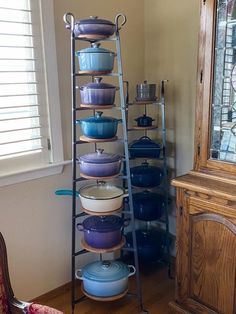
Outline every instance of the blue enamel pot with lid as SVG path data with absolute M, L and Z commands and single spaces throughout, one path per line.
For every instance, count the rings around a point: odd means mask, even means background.
M 127 265 L 122 262 L 118 261 L 96 261 L 86 265 L 81 269 L 76 270 L 75 277 L 83 281 L 83 287 L 86 292 L 91 295 L 99 297 L 109 297 L 118 295 L 124 293 L 128 288 L 128 277 L 129 277 L 135 274 L 135 267 L 131 265 Z
M 113 105 L 115 100 L 115 95 L 116 91 L 118 88 L 117 87 L 110 84 L 101 82 L 103 78 L 99 77 L 95 77 L 94 79 L 95 83 L 89 83 L 80 87 L 79 90 L 80 90 L 81 102 L 82 104 L 91 105 Z
M 96 16 L 90 16 L 89 18 L 75 21 L 75 25 L 74 30 L 75 36 L 84 35 L 100 35 L 109 37 L 110 36 L 114 34 L 116 27 L 116 25 L 110 21 L 109 20 L 101 19 Z
M 117 154 L 104 153 L 104 149 L 97 149 L 95 153 L 90 153 L 83 155 L 78 158 L 78 161 L 80 165 L 80 171 L 84 174 L 91 177 L 104 177 L 113 176 L 119 174 L 121 167 L 121 161 L 122 161 L 121 157 Z
M 100 48 L 100 44 L 96 43 L 92 43 L 92 47 L 86 48 L 76 52 L 76 56 L 78 57 L 79 65 L 81 71 L 92 72 L 110 72 L 113 70 L 114 64 L 115 53 L 104 48 Z
M 86 243 L 92 247 L 96 248 L 105 249 L 113 247 L 117 245 L 121 242 L 122 236 L 122 228 L 127 225 L 128 221 L 123 220 L 121 217 L 114 215 L 110 215 L 108 216 L 90 216 L 83 221 L 82 223 L 78 223 L 77 226 L 78 230 L 84 232 L 84 239 Z
M 162 181 L 164 173 L 163 174 L 163 169 L 160 167 L 149 165 L 149 163 L 148 162 L 144 162 L 140 165 L 135 167 L 130 168 L 131 174 L 131 182 L 133 186 L 142 187 L 154 187 L 160 185 Z
M 107 139 L 115 137 L 117 132 L 118 124 L 118 123 L 122 121 L 122 119 L 118 119 L 111 117 L 102 116 L 103 112 L 99 111 L 95 113 L 95 116 L 91 116 L 84 119 L 79 120 L 75 121 L 79 124 L 80 124 L 81 130 L 83 134 L 84 135 L 90 138 L 101 139 Z

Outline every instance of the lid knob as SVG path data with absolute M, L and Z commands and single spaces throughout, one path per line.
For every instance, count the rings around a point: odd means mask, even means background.
M 92 43 L 91 46 L 93 48 L 99 48 L 100 47 L 100 43 Z
M 96 151 L 98 155 L 101 155 L 103 153 L 104 149 L 97 149 Z
M 109 261 L 103 261 L 102 264 L 102 268 L 105 269 L 109 268 L 111 266 L 111 262 Z
M 98 111 L 95 113 L 95 117 L 97 118 L 101 118 L 101 117 L 103 113 L 104 112 Z
M 147 80 L 144 80 L 144 84 L 147 84 Z
M 150 164 L 146 161 L 145 161 L 141 164 L 146 167 Z
M 99 84 L 102 80 L 102 77 L 94 77 L 94 79 L 95 83 Z
M 90 19 L 97 19 L 99 17 L 97 16 L 90 16 Z

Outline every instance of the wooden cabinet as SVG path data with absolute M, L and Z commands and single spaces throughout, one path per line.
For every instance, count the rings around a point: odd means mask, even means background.
M 194 170 L 184 176 L 177 178 L 172 182 L 177 191 L 177 245 L 176 268 L 176 300 L 170 303 L 170 313 L 215 314 L 236 314 L 236 0 L 202 0 L 201 11 L 201 27 L 199 37 L 198 79 L 196 109 L 195 150 Z

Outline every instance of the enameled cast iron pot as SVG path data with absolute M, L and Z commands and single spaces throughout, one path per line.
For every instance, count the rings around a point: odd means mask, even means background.
M 107 139 L 115 137 L 116 133 L 117 133 L 118 123 L 122 121 L 122 119 L 118 119 L 111 117 L 106 117 L 101 115 L 104 113 L 99 111 L 95 113 L 95 116 L 91 116 L 84 119 L 78 120 L 75 123 L 80 124 L 81 130 L 83 134 L 84 135 L 90 138 L 103 139 Z
M 146 136 L 144 136 L 130 143 L 129 147 L 130 157 L 133 158 L 139 157 L 148 158 L 159 158 L 160 156 L 161 149 L 161 145 L 155 142 L 148 137 Z
M 121 242 L 122 236 L 122 228 L 128 225 L 128 222 L 124 220 L 118 216 L 114 215 L 110 215 L 108 216 L 90 216 L 83 221 L 82 223 L 78 223 L 77 226 L 78 230 L 84 232 L 84 239 L 86 243 L 92 247 L 100 249 L 105 249 L 113 247 L 117 245 Z
M 100 77 L 94 77 L 95 83 L 90 83 L 80 87 L 80 91 L 81 101 L 82 104 L 91 105 L 112 105 L 114 104 L 115 96 L 116 91 L 118 88 L 110 84 L 104 83 L 101 82 L 102 78 Z
M 87 19 L 84 19 L 76 21 L 75 20 L 75 25 L 74 30 L 75 36 L 84 35 L 95 35 L 110 36 L 114 34 L 116 28 L 115 24 L 108 20 L 102 19 L 100 19 L 96 16 L 91 16 Z
M 78 192 L 76 192 L 76 196 L 80 196 L 81 203 L 83 208 L 91 212 L 100 213 L 105 213 L 117 210 L 122 207 L 123 203 L 123 198 L 128 196 L 123 189 L 119 187 L 112 184 L 103 182 L 99 182 L 98 184 L 87 185 L 80 188 Z M 54 193 L 57 195 L 73 195 L 73 190 L 59 190 Z
M 145 113 L 144 115 L 137 118 L 134 120 L 137 122 L 137 126 L 140 127 L 145 127 L 152 126 L 152 122 L 155 121 L 155 120 L 148 116 L 147 117 Z
M 159 219 L 163 214 L 164 213 L 165 203 L 165 198 L 163 195 L 145 190 L 145 191 L 133 194 L 133 202 L 134 214 L 135 218 L 140 220 L 147 221 L 151 221 Z
M 105 153 L 104 154 L 103 149 L 97 149 L 95 153 L 90 153 L 83 155 L 78 158 L 78 161 L 80 165 L 80 171 L 84 174 L 88 176 L 95 177 L 104 177 L 113 176 L 119 173 L 121 168 L 121 156 L 114 154 Z
M 113 70 L 114 64 L 115 53 L 104 48 L 99 48 L 100 44 L 96 43 L 92 43 L 92 47 L 83 49 L 79 51 L 76 52 L 76 56 L 78 57 L 79 65 L 81 71 L 94 72 L 110 72 Z
M 89 294 L 93 296 L 102 297 L 109 297 L 118 295 L 124 292 L 128 289 L 128 277 L 134 275 L 136 271 L 134 266 L 125 264 L 119 261 L 97 261 L 88 264 L 81 269 L 76 270 L 75 277 L 83 281 L 83 287 L 85 291 Z
M 131 182 L 133 186 L 142 187 L 154 187 L 160 185 L 161 182 L 163 177 L 163 172 L 162 168 L 155 166 L 150 166 L 148 162 L 144 162 L 139 166 L 134 167 L 130 169 L 131 173 Z

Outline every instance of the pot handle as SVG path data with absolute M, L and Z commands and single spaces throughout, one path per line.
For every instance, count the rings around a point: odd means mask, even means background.
M 148 136 L 143 136 L 138 140 L 144 139 L 152 141 Z
M 82 269 L 77 269 L 75 272 L 75 277 L 78 279 L 83 280 L 82 271 Z
M 116 32 L 120 30 L 122 26 L 126 23 L 127 19 L 125 15 L 121 13 L 117 15 L 116 16 L 115 18 Z M 122 16 L 123 20 L 121 24 L 120 25 L 119 27 L 119 20 Z
M 71 190 L 56 190 L 55 193 L 55 195 L 62 196 L 73 196 L 73 191 Z M 79 192 L 77 190 L 75 193 L 77 197 L 79 196 Z
M 71 30 L 71 32 L 74 32 L 75 20 L 74 15 L 72 13 L 68 12 L 69 13 L 65 13 L 63 17 L 63 19 L 66 25 L 66 28 Z
M 134 266 L 132 265 L 128 265 L 128 266 L 130 270 L 130 272 L 128 276 L 129 277 L 135 274 L 136 272 L 136 270 Z
M 117 119 L 117 122 L 120 123 L 122 122 L 122 119 Z
M 130 218 L 128 219 L 124 219 L 123 227 L 125 227 L 129 226 L 131 218 L 130 220 Z
M 123 198 L 129 197 L 129 193 L 124 193 L 123 196 Z
M 78 120 L 77 118 L 76 123 L 77 124 L 81 124 L 81 120 Z
M 80 231 L 84 231 L 83 224 L 82 223 L 78 223 L 77 225 L 77 229 Z

